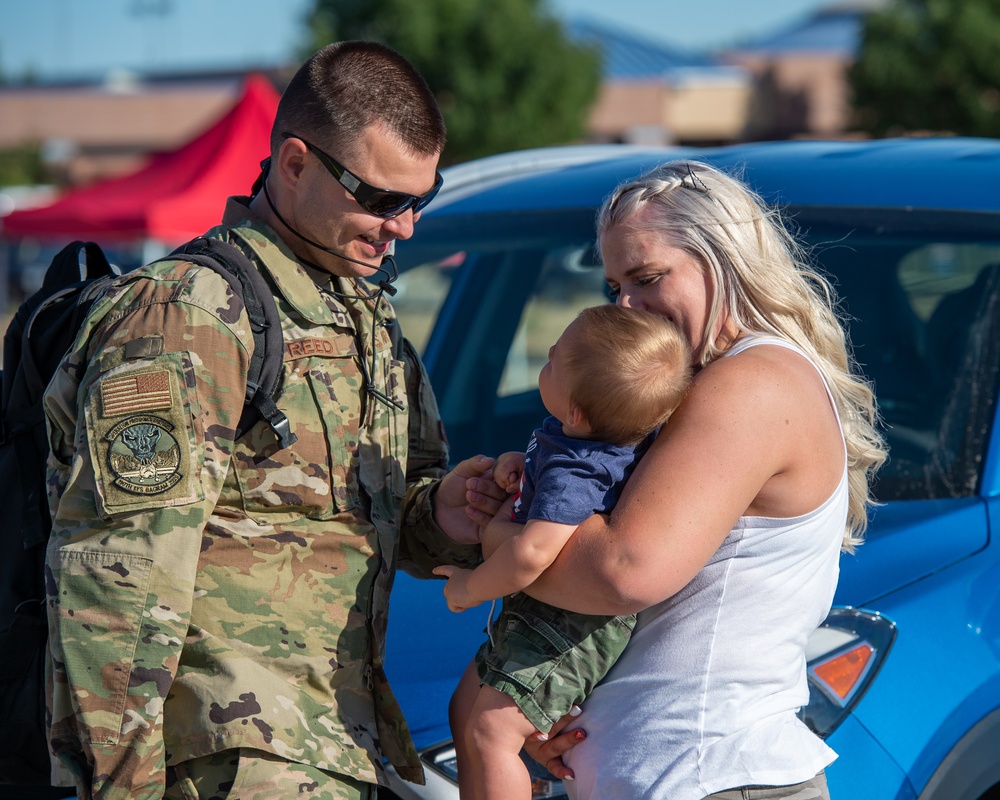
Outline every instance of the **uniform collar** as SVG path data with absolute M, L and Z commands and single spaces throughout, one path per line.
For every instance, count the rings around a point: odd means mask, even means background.
M 223 218 L 223 225 L 233 231 L 256 255 L 258 262 L 271 278 L 280 294 L 302 317 L 314 324 L 329 325 L 338 321 L 328 302 L 328 297 L 334 297 L 337 306 L 343 307 L 344 303 L 336 295 L 322 292 L 320 287 L 347 295 L 371 296 L 371 292 L 364 282 L 329 275 L 301 263 L 273 228 L 249 207 L 249 197 L 229 197 Z

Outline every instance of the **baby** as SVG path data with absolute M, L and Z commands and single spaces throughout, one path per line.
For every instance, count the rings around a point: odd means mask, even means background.
M 682 398 L 690 382 L 690 355 L 685 339 L 669 321 L 652 313 L 610 305 L 583 310 L 549 350 L 548 361 L 539 374 L 540 395 L 549 415 L 531 437 L 524 457 L 513 452 L 499 456 L 493 470 L 498 485 L 517 494 L 512 518 L 524 527 L 473 571 L 442 565 L 434 572 L 449 578 L 444 590 L 450 610 L 460 611 L 488 600 L 504 597 L 502 613 L 489 629 L 489 637 L 467 669 L 452 700 L 451 718 L 459 769 L 460 793 L 463 800 L 528 800 L 531 796 L 530 777 L 519 755 L 526 737 L 547 734 L 554 723 L 583 701 L 625 648 L 636 618 L 577 614 L 547 605 L 522 593 L 555 559 L 578 525 L 593 514 L 610 512 L 634 466 Z

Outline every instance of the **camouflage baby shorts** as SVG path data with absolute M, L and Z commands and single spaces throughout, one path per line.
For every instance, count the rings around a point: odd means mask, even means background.
M 544 734 L 576 704 L 581 703 L 608 671 L 623 651 L 635 625 L 635 616 L 603 616 L 578 614 L 544 604 L 522 593 L 505 598 L 502 611 L 492 628 L 492 641 L 485 642 L 475 657 L 480 681 L 511 697 L 536 728 Z

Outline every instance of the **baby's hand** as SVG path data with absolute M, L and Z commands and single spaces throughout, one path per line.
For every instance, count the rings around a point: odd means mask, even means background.
M 524 452 L 506 452 L 497 457 L 493 469 L 495 483 L 510 494 L 517 491 L 519 487 L 525 459 Z
M 449 565 L 441 565 L 433 569 L 433 574 L 445 576 L 448 580 L 444 587 L 444 593 L 450 610 L 457 613 L 480 604 L 483 601 L 475 600 L 469 595 L 468 588 L 469 577 L 473 571 Z

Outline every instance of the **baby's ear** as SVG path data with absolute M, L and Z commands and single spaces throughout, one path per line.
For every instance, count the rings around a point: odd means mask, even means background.
M 573 403 L 570 407 L 567 422 L 569 426 L 577 430 L 586 431 L 590 432 L 592 429 L 587 416 L 579 405 Z

